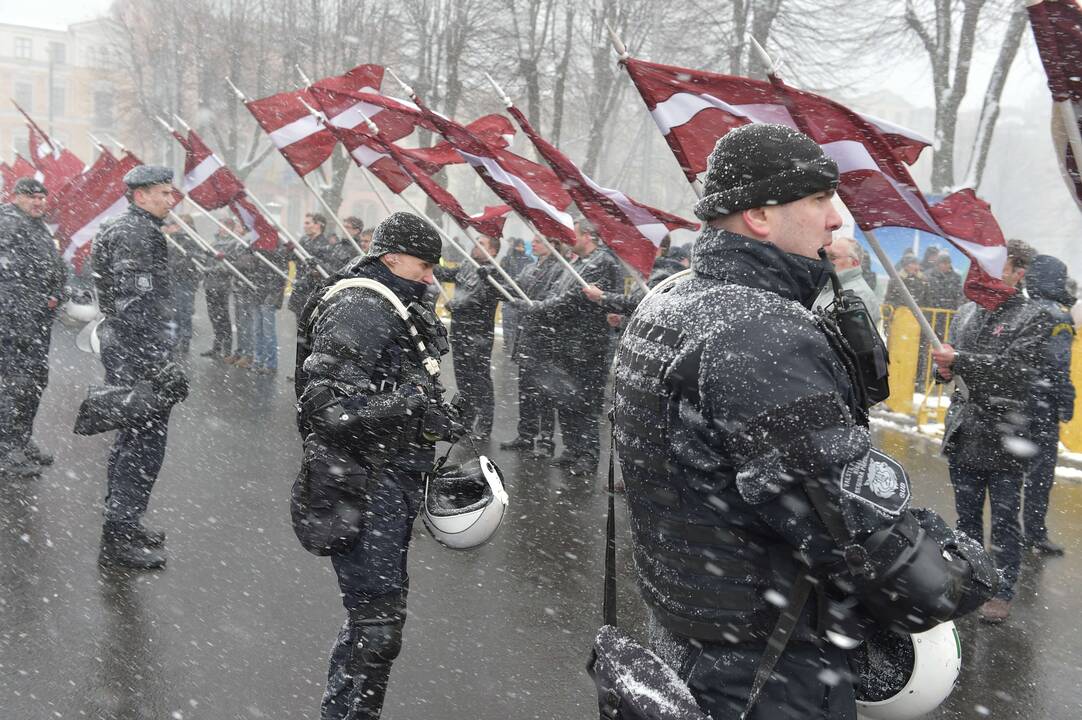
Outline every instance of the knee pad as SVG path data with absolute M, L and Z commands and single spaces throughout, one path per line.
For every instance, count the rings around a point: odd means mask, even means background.
M 366 665 L 390 665 L 399 654 L 402 646 L 402 629 L 404 624 L 402 620 L 384 620 L 369 620 L 354 624 L 354 632 L 355 652 Z

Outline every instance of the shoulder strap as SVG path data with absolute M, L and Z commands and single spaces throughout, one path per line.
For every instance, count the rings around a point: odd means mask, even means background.
M 375 280 L 368 278 L 344 278 L 336 282 L 324 290 L 316 306 L 312 309 L 308 321 L 308 328 L 317 319 L 321 307 L 334 296 L 347 289 L 356 288 L 371 290 L 390 302 L 399 318 L 406 324 L 410 337 L 414 342 L 419 356 L 425 369 L 432 378 L 439 378 L 439 361 L 428 352 L 407 308 L 390 288 Z

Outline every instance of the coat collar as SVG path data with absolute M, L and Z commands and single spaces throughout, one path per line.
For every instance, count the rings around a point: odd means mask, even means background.
M 706 227 L 695 243 L 692 255 L 692 267 L 698 276 L 776 293 L 782 297 L 810 308 L 827 280 L 826 268 L 821 261 L 784 252 L 773 244 L 759 241 L 719 228 Z

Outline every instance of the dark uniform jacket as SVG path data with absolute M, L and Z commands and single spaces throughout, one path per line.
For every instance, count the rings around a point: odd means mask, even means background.
M 955 310 L 963 303 L 963 284 L 960 275 L 953 270 L 942 271 L 936 267 L 927 274 L 927 290 L 926 307 Z
M 556 338 L 554 358 L 560 364 L 580 364 L 583 360 L 592 361 L 607 354 L 610 330 L 606 310 L 587 298 L 578 280 L 569 272 L 564 272 L 555 285 L 551 296 L 529 308 L 529 322 L 548 329 Z M 571 264 L 586 283 L 598 286 L 603 292 L 620 292 L 623 282 L 623 270 L 606 248 L 600 246 L 587 257 L 577 259 Z
M 954 391 L 946 418 L 942 451 L 959 464 L 970 467 L 1021 467 L 1025 462 L 1011 446 L 1011 437 L 1027 438 L 1029 434 L 1029 401 L 1046 355 L 1054 324 L 1052 316 L 1048 310 L 1019 293 L 1006 300 L 994 310 L 988 310 L 973 303 L 967 305 L 959 312 L 952 330 L 953 347 L 958 354 L 951 368 L 953 374 L 962 378 L 968 391 L 967 399 L 959 388 Z
M 516 318 L 517 324 L 513 338 L 512 359 L 518 363 L 550 359 L 554 350 L 555 332 L 553 327 L 540 323 L 529 313 L 519 313 Z M 559 261 L 550 254 L 525 268 L 516 281 L 531 300 L 540 301 L 550 296 L 563 275 L 567 272 Z
M 857 584 L 845 565 L 837 528 L 857 543 L 902 521 L 911 522 L 908 485 L 900 468 L 870 454 L 870 436 L 852 382 L 828 325 L 808 310 L 827 276 L 818 261 L 784 253 L 775 246 L 709 227 L 698 237 L 693 254 L 694 277 L 644 301 L 631 319 L 617 355 L 615 393 L 616 437 L 625 480 L 636 566 L 642 595 L 664 627 L 680 636 L 721 643 L 749 643 L 761 647 L 777 619 L 779 600 L 788 597 L 798 571 L 811 572 L 816 588 L 793 640 L 809 640 L 834 626 L 850 638 L 861 636 L 845 626 L 864 615 L 851 593 Z M 812 505 L 812 489 L 843 518 L 829 527 Z
M 13 204 L 2 204 L 0 208 L 0 336 L 7 342 L 16 342 L 20 338 L 36 342 L 48 336 L 55 313 L 48 305 L 49 298 L 55 298 L 59 304 L 65 300 L 66 264 L 62 261 L 50 233 L 42 220 L 30 217 Z
M 483 276 L 486 273 L 496 273 L 491 264 L 487 262 L 481 265 L 482 272 L 470 262 L 464 262 L 456 268 L 449 268 L 442 266 L 434 267 L 434 275 L 439 282 L 451 282 L 455 284 L 454 294 L 447 307 L 451 314 L 451 335 L 459 343 L 466 339 L 478 344 L 491 344 L 493 336 L 496 309 L 502 297 L 490 281 Z
M 324 405 L 331 394 L 362 419 L 347 443 L 340 436 L 320 438 L 322 443 L 341 448 L 363 463 L 384 464 L 415 472 L 431 470 L 434 457 L 434 443 L 424 440 L 420 433 L 426 401 L 434 396 L 435 388 L 410 341 L 406 326 L 385 298 L 367 289 L 346 289 L 325 302 L 304 331 L 298 330 L 296 388 L 300 404 L 299 425 L 303 437 L 322 430 L 311 422 L 312 409 Z M 427 285 L 398 278 L 377 260 L 359 260 L 343 272 L 343 276 L 372 278 L 392 289 L 405 305 L 424 299 Z M 323 285 L 329 288 L 334 276 Z M 310 309 L 318 302 L 313 298 Z
M 187 251 L 187 255 L 183 254 L 178 248 L 171 243 L 167 245 L 169 271 L 171 276 L 173 285 L 178 288 L 185 287 L 192 289 L 198 288 L 203 273 L 191 262 L 193 258 L 206 266 L 204 251 L 191 240 L 185 232 L 178 232 L 172 235 L 173 240 Z
M 631 315 L 647 293 L 636 282 L 634 289 L 629 294 L 608 292 L 604 293 L 599 304 L 608 312 L 621 315 Z M 660 256 L 655 262 L 650 276 L 647 281 L 647 286 L 651 289 L 673 275 L 686 269 L 680 263 Z
M 317 266 L 322 267 L 328 275 L 333 275 L 347 264 L 354 257 L 354 251 L 348 241 L 340 241 L 333 245 L 329 244 L 325 235 L 321 234 L 313 238 L 303 237 L 299 241 L 302 248 L 312 255 L 312 260 L 298 264 L 288 308 L 299 315 L 303 310 L 311 294 L 323 281 L 323 277 L 318 271 Z
M 106 318 L 102 335 L 103 354 L 107 345 L 112 345 L 125 359 L 126 372 L 133 377 L 149 377 L 169 362 L 172 342 L 169 326 L 172 319 L 170 275 L 168 267 L 167 242 L 161 230 L 162 221 L 132 203 L 123 214 L 103 225 L 93 242 L 91 261 L 101 309 Z
M 1067 269 L 1063 262 L 1051 256 L 1037 256 L 1026 273 L 1026 289 L 1032 300 L 1051 315 L 1053 326 L 1044 360 L 1040 367 L 1034 391 L 1030 397 L 1030 413 L 1035 422 L 1045 427 L 1055 428 L 1060 421 L 1067 422 L 1073 418 L 1075 392 L 1070 373 L 1075 331 L 1073 322 L 1068 310 L 1076 300 L 1066 292 Z
M 254 294 L 255 300 L 259 305 L 268 306 L 278 309 L 282 307 L 287 278 L 276 272 L 260 260 L 255 259 L 256 265 L 250 277 L 258 289 Z M 280 247 L 273 251 L 252 251 L 253 253 L 257 252 L 266 258 L 284 274 L 288 268 L 289 258 L 284 249 Z

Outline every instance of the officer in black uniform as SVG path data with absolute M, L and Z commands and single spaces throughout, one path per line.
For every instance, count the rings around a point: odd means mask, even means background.
M 476 245 L 471 252 L 471 257 L 480 265 L 464 262 L 454 269 L 441 266 L 434 269 L 435 278 L 441 282 L 453 282 L 455 286 L 454 296 L 447 306 L 451 314 L 450 334 L 456 385 L 467 409 L 466 424 L 471 427 L 475 440 L 487 440 L 491 433 L 494 410 L 494 394 L 491 373 L 491 358 L 494 340 L 495 313 L 502 296 L 488 279 L 496 270 Z M 500 239 L 482 237 L 478 240 L 491 257 L 496 257 L 500 248 Z
M 91 259 L 101 309 L 106 318 L 100 327 L 101 357 L 108 386 L 129 387 L 149 382 L 161 400 L 160 408 L 148 422 L 118 431 L 108 462 L 108 491 L 105 501 L 103 534 L 99 562 L 103 565 L 142 569 L 160 568 L 167 562 L 161 550 L 165 534 L 144 527 L 141 522 L 165 454 L 171 405 L 187 396 L 187 377 L 172 360 L 171 293 L 166 240 L 160 228 L 175 202 L 172 170 L 161 166 L 141 165 L 129 171 L 125 177 L 130 205 L 122 215 L 105 223 L 94 240 Z
M 552 297 L 531 306 L 520 300 L 515 305 L 520 311 L 528 314 L 528 322 L 553 329 L 556 339 L 554 362 L 555 396 L 564 442 L 564 453 L 553 463 L 576 475 L 595 473 L 600 452 L 599 423 L 609 366 L 607 362 L 611 333 L 606 311 L 588 299 L 579 282 L 571 273 L 565 273 Z M 605 292 L 619 292 L 623 283 L 623 273 L 618 263 L 602 244 L 595 230 L 583 219 L 576 222 L 576 240 L 572 248 L 577 257 L 572 266 L 587 284 L 596 286 Z
M 518 413 L 517 436 L 512 440 L 501 444 L 501 449 L 523 452 L 534 451 L 538 457 L 551 457 L 554 453 L 555 408 L 551 384 L 548 380 L 551 376 L 555 338 L 555 328 L 532 321 L 530 314 L 522 315 L 515 314 L 516 327 L 511 335 L 511 357 L 518 367 Z M 535 236 L 531 249 L 537 260 L 523 269 L 517 281 L 530 300 L 541 301 L 551 296 L 554 288 L 566 272 L 547 245 Z
M 848 652 L 871 626 L 920 631 L 978 607 L 997 583 L 994 569 L 979 544 L 953 533 L 934 512 L 909 509 L 909 486 L 903 467 L 871 446 L 862 376 L 834 324 L 808 311 L 828 275 L 817 254 L 841 223 L 832 203 L 838 168 L 809 137 L 783 126 L 753 124 L 731 131 L 718 142 L 709 160 L 704 196 L 694 211 L 707 224 L 693 247 L 693 278 L 643 301 L 630 321 L 617 355 L 615 391 L 616 435 L 625 482 L 640 589 L 652 613 L 655 648 L 688 683 L 701 708 L 714 720 L 743 717 L 759 669 L 767 679 L 747 718 L 856 718 L 856 705 Z M 781 655 L 775 662 L 766 654 L 768 636 Z M 794 621 L 791 631 L 778 623 L 781 610 Z
M 332 652 L 321 720 L 366 720 L 379 718 L 393 661 L 400 652 L 408 586 L 407 554 L 413 523 L 424 499 L 425 475 L 433 469 L 435 441 L 454 439 L 463 429 L 452 406 L 443 401 L 438 379 L 427 369 L 447 347 L 445 331 L 425 298 L 441 253 L 440 237 L 427 221 L 407 213 L 396 213 L 377 227 L 369 254 L 354 261 L 316 291 L 301 317 L 298 336 L 296 386 L 299 402 L 299 426 L 304 442 L 304 465 L 294 489 L 294 528 L 305 547 L 315 552 L 308 532 L 319 527 L 340 527 L 329 548 L 316 554 L 330 554 L 348 616 Z M 405 324 L 388 300 L 372 289 L 352 287 L 328 296 L 342 279 L 372 279 L 389 289 L 409 310 L 428 350 L 422 358 Z
M 65 300 L 66 266 L 60 258 L 55 244 L 42 219 L 45 212 L 47 192 L 43 184 L 33 178 L 25 177 L 15 183 L 10 203 L 0 205 L 0 474 L 12 477 L 31 477 L 39 474 L 41 466 L 53 463 L 52 456 L 42 451 L 31 439 L 32 427 L 48 377 L 48 359 L 52 324 L 58 305 Z

